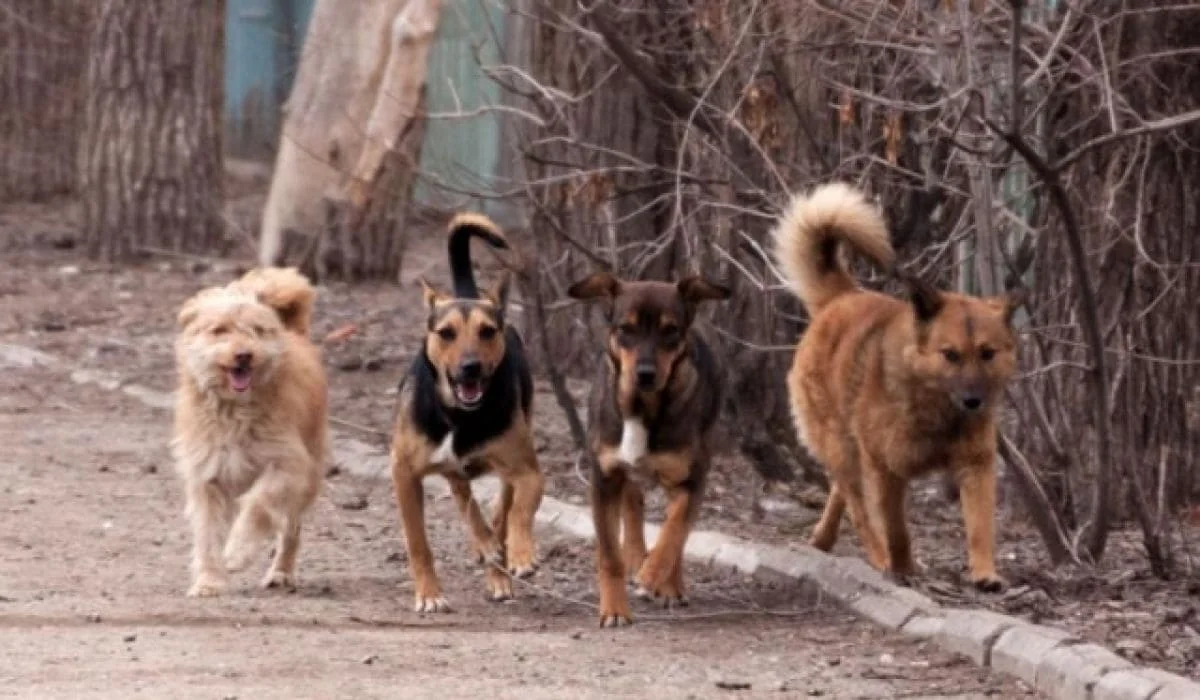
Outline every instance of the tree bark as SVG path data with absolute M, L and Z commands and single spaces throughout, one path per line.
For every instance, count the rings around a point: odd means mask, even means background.
M 11 3 L 0 15 L 0 56 L 0 146 L 0 201 L 39 199 L 71 192 L 76 185 L 76 155 L 82 110 L 82 76 L 86 69 L 86 42 L 82 41 L 92 14 L 92 0 L 41 0 L 35 3 Z
M 108 261 L 130 260 L 157 249 L 206 253 L 222 253 L 222 146 L 221 123 L 223 100 L 224 0 L 107 0 L 98 7 L 89 47 L 91 61 L 87 75 L 85 124 L 79 159 L 79 180 L 87 255 Z
M 315 8 L 292 91 L 260 235 L 260 262 L 265 265 L 296 264 L 317 278 L 335 273 L 347 278 L 394 277 L 399 274 L 401 255 L 400 235 L 408 208 L 423 132 L 421 117 L 427 60 L 440 15 L 441 0 L 371 0 L 349 13 L 335 0 L 320 0 Z

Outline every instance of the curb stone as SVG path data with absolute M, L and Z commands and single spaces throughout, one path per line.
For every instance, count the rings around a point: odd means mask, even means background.
M 789 582 L 812 586 L 875 623 L 917 639 L 930 639 L 946 650 L 962 654 L 982 665 L 1018 678 L 1055 700 L 1200 700 L 1200 683 L 1151 667 L 1137 667 L 1101 646 L 1081 643 L 1065 630 L 1028 624 L 1016 618 L 982 610 L 945 609 L 917 592 L 893 584 L 859 558 L 832 556 L 804 545 L 788 548 L 757 544 L 717 532 L 695 530 L 690 536 L 684 557 L 692 562 L 732 569 L 769 583 Z M 154 408 L 169 409 L 173 404 L 172 394 L 125 382 L 110 374 L 81 370 L 39 350 L 20 345 L 0 344 L 0 366 L 27 369 L 39 366 L 69 372 L 71 381 L 121 392 Z M 388 457 L 380 449 L 331 430 L 331 449 L 334 462 L 346 471 L 364 478 L 388 478 Z M 538 523 L 582 539 L 594 538 L 590 509 L 545 496 L 536 518 Z M 493 498 L 498 490 L 495 478 L 475 481 L 474 490 L 482 498 Z M 428 480 L 425 488 L 436 496 L 449 496 L 449 488 L 440 480 Z M 647 539 L 656 538 L 659 527 L 647 523 Z

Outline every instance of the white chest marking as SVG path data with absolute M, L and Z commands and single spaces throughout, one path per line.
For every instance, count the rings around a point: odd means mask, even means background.
M 630 465 L 635 465 L 646 454 L 648 447 L 648 434 L 643 421 L 639 418 L 629 418 L 624 421 L 621 443 L 618 450 L 618 458 Z
M 434 465 L 439 465 L 445 468 L 458 470 L 460 466 L 460 459 L 454 452 L 453 446 L 454 438 L 454 434 L 452 431 L 447 433 L 441 444 L 432 454 L 429 459 L 430 463 Z

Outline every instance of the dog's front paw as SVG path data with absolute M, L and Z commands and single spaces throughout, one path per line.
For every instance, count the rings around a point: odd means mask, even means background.
M 446 599 L 441 595 L 427 597 L 418 595 L 414 599 L 414 611 L 420 613 L 447 613 L 452 612 L 451 607 Z
M 200 575 L 193 583 L 187 592 L 187 597 L 196 598 L 202 598 L 217 597 L 224 593 L 226 586 L 225 581 L 215 576 L 209 575 Z
M 507 559 L 508 570 L 511 575 L 516 578 L 526 578 L 535 573 L 539 565 L 535 554 L 531 549 L 526 550 L 518 550 L 510 553 Z
M 627 602 L 623 605 L 619 604 L 609 607 L 601 606 L 600 615 L 600 627 L 605 628 L 616 628 L 628 626 L 632 624 L 632 617 Z
M 512 599 L 514 596 L 512 580 L 506 572 L 496 569 L 489 569 L 487 578 L 489 593 L 489 599 L 493 602 L 502 602 Z
M 643 600 L 653 601 L 668 609 L 688 606 L 689 602 L 682 590 L 670 582 L 665 582 L 655 587 L 639 582 L 634 594 Z
M 476 562 L 486 567 L 497 566 L 503 567 L 505 562 L 505 556 L 503 548 L 498 542 L 493 539 L 491 540 L 477 542 L 474 547 Z
M 998 593 L 1004 590 L 1007 586 L 1006 580 L 994 573 L 988 573 L 977 575 L 973 574 L 971 577 L 971 582 L 974 587 L 982 592 L 993 593 Z
M 263 589 L 279 589 L 290 592 L 296 590 L 295 576 L 291 573 L 276 569 L 268 572 L 260 584 Z

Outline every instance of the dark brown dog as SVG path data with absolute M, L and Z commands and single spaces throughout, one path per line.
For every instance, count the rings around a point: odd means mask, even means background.
M 1017 339 L 1010 320 L 1023 298 L 1021 291 L 998 298 L 981 298 L 941 291 L 910 278 L 907 302 L 859 288 L 840 260 L 839 249 L 844 245 L 891 272 L 895 257 L 882 216 L 855 189 L 835 183 L 796 198 L 775 233 L 776 255 L 788 281 L 813 318 L 798 346 L 787 384 L 800 440 L 831 474 L 831 493 L 810 541 L 813 546 L 827 551 L 835 544 L 843 512 L 847 509 L 872 565 L 903 579 L 916 572 L 904 511 L 908 481 L 932 470 L 949 470 L 958 485 L 965 524 L 971 582 L 984 590 L 999 590 L 1004 582 L 996 573 L 993 554 L 996 475 L 996 412 L 1004 387 L 1016 368 Z
M 590 446 L 595 456 L 591 492 L 595 532 L 601 626 L 627 625 L 632 621 L 624 579 L 635 572 L 640 596 L 661 599 L 667 605 L 684 604 L 683 551 L 701 499 L 710 462 L 709 436 L 721 404 L 720 377 L 710 347 L 691 326 L 698 303 L 730 297 L 730 290 L 692 276 L 675 284 L 656 282 L 624 282 L 603 271 L 574 284 L 567 293 L 578 300 L 606 298 L 610 331 L 606 357 L 592 390 L 588 413 Z M 640 481 L 666 489 L 669 499 L 665 521 L 654 548 L 647 554 L 643 528 L 644 494 Z M 617 552 L 622 521 L 625 535 Z
M 427 539 L 423 506 L 423 477 L 433 473 L 441 474 L 449 483 L 477 555 L 484 566 L 492 600 L 512 598 L 511 576 L 524 577 L 537 568 L 532 524 L 543 495 L 544 481 L 536 458 L 531 427 L 532 378 L 521 338 L 505 321 L 508 279 L 506 275 L 492 290 L 481 295 L 476 288 L 469 252 L 470 237 L 479 237 L 498 249 L 509 245 L 494 223 L 479 215 L 461 214 L 450 223 L 449 254 L 455 293 L 448 296 L 423 283 L 428 316 L 426 338 L 401 387 L 398 415 L 391 444 L 392 475 L 414 582 L 414 608 L 419 612 L 442 612 L 451 609 L 442 594 Z M 470 480 L 490 471 L 501 477 L 502 489 L 490 527 L 471 493 Z

